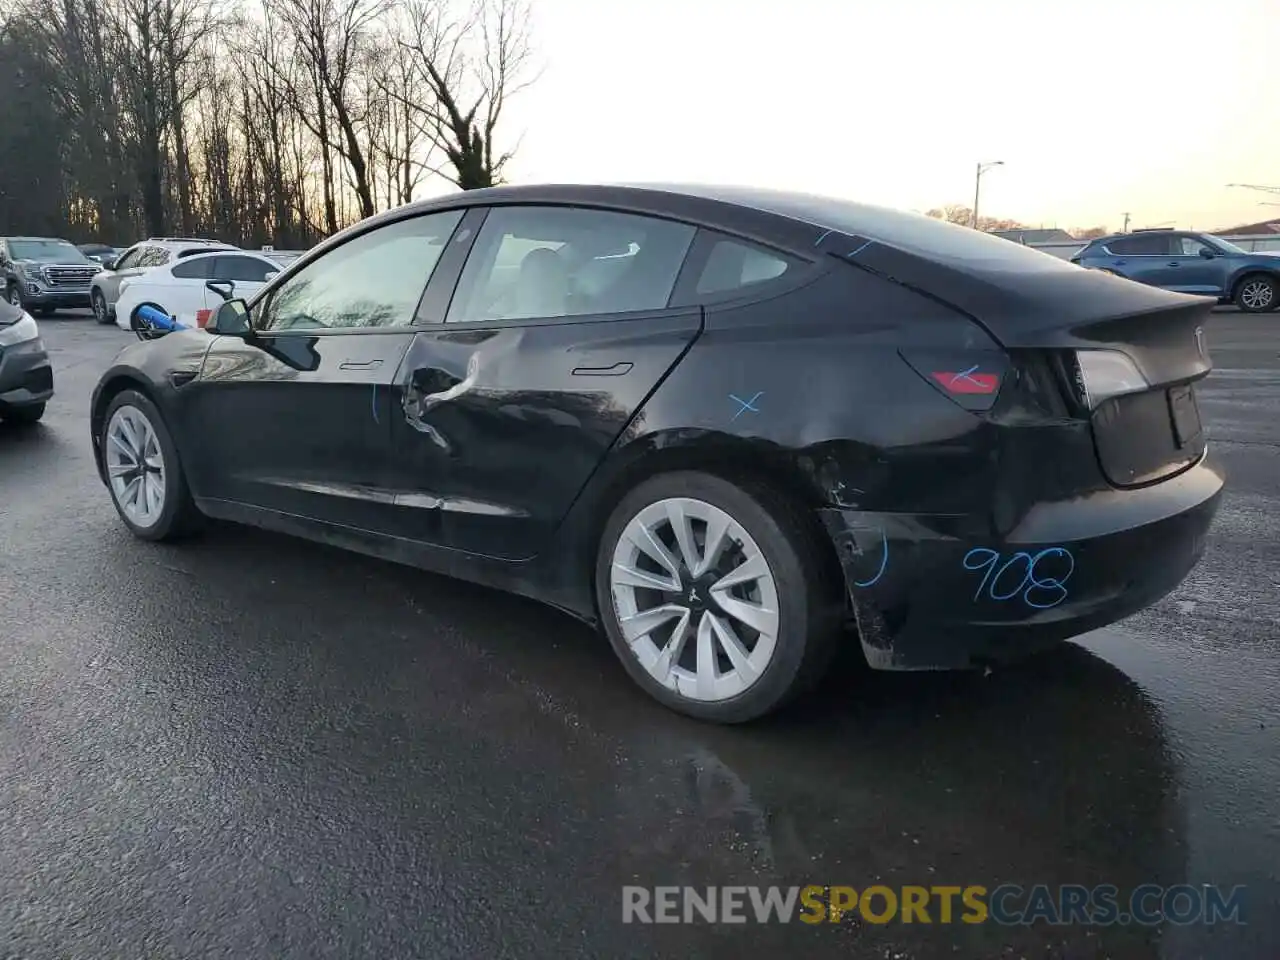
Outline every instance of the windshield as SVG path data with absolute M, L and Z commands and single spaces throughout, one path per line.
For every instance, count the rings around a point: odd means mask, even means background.
M 30 260 L 46 262 L 75 263 L 85 262 L 86 259 L 76 247 L 66 241 L 49 239 L 35 239 L 33 240 L 13 240 L 9 242 L 12 257 L 16 260 Z
M 1226 252 L 1234 254 L 1249 254 L 1244 249 L 1228 241 L 1216 236 L 1211 238 L 1211 242 Z

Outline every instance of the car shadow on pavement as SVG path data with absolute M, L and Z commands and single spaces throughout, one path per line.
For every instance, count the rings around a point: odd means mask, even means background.
M 1123 892 L 1143 883 L 1175 884 L 1186 878 L 1185 812 L 1177 795 L 1177 772 L 1155 706 L 1127 676 L 1082 648 L 1070 645 L 991 674 L 878 674 L 842 661 L 814 695 L 777 717 L 743 727 L 718 727 L 687 720 L 660 707 L 631 685 L 603 637 L 555 611 L 505 594 L 260 531 L 218 525 L 195 543 L 173 548 L 134 544 L 126 572 L 136 590 L 177 591 L 184 620 L 133 634 L 140 671 L 179 663 L 202 726 L 234 728 L 244 747 L 308 730 L 305 758 L 352 781 L 334 789 L 373 791 L 363 801 L 373 810 L 382 804 L 359 764 L 403 771 L 411 791 L 433 792 L 432 743 L 445 734 L 482 742 L 500 738 L 509 767 L 554 777 L 587 766 L 614 807 L 611 842 L 624 874 L 643 884 L 793 883 L 958 885 L 1113 884 Z M 968 956 L 1023 951 L 1103 949 L 1127 957 L 1158 956 L 1160 928 L 1129 928 L 863 925 L 812 932 L 814 939 L 906 950 L 921 958 L 944 942 Z M 776 941 L 778 949 L 797 946 L 795 929 Z M 770 944 L 775 933 L 754 931 L 752 944 Z

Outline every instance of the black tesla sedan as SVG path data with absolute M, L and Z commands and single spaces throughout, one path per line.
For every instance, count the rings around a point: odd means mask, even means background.
M 1171 591 L 1197 563 L 1225 481 L 1209 458 L 1194 387 L 1211 369 L 1202 332 L 1212 301 L 1134 284 L 960 226 L 840 200 L 760 190 L 672 186 L 525 186 L 473 191 L 391 210 L 342 232 L 295 262 L 248 303 L 228 298 L 204 330 L 181 331 L 123 349 L 92 396 L 91 429 L 99 472 L 124 522 L 143 540 L 175 538 L 209 516 L 279 530 L 534 597 L 602 627 L 635 682 L 668 706 L 699 718 L 736 723 L 770 712 L 816 681 L 842 637 L 859 644 L 872 668 L 955 669 L 1016 657 L 1129 615 Z

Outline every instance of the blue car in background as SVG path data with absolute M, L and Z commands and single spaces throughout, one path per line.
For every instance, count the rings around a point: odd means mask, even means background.
M 1209 234 L 1154 228 L 1094 239 L 1071 258 L 1071 262 L 1172 291 L 1216 297 L 1221 303 L 1234 303 L 1242 310 L 1253 313 L 1275 310 L 1280 304 L 1280 255 L 1247 252 L 1227 241 Z

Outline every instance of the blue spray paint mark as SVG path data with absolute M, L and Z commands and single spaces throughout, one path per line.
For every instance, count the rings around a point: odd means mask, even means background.
M 835 231 L 832 230 L 828 230 L 822 234 L 815 243 L 814 245 L 818 246 L 829 236 Z
M 763 391 L 757 393 L 752 397 L 745 401 L 733 394 L 728 395 L 730 399 L 738 403 L 741 406 L 731 419 L 731 422 L 735 420 L 745 412 L 749 411 L 754 412 L 760 412 L 758 408 L 754 405 L 759 399 L 763 395 Z
M 980 365 L 976 364 L 967 370 L 956 374 L 952 378 L 950 382 L 950 386 L 957 386 L 961 381 L 965 381 L 977 387 L 985 388 L 985 385 L 980 383 L 972 377 L 972 374 L 978 371 Z
M 378 384 L 374 382 L 372 389 L 372 401 L 371 399 L 372 415 L 375 423 L 380 423 L 378 412 L 377 400 L 378 396 L 377 390 Z
M 886 532 L 882 526 L 879 530 L 881 536 L 882 546 L 882 556 L 880 566 L 875 576 L 868 580 L 864 581 L 854 581 L 854 585 L 861 588 L 872 587 L 879 581 L 886 571 L 889 558 L 889 547 Z
M 853 257 L 859 254 L 874 242 L 873 240 L 867 240 L 858 248 L 847 255 L 847 257 Z
M 964 569 L 973 571 L 986 570 L 973 598 L 976 602 L 985 590 L 988 598 L 999 603 L 1018 598 L 1028 606 L 1037 609 L 1050 609 L 1065 601 L 1069 595 L 1065 584 L 1074 572 L 1075 563 L 1073 555 L 1065 547 L 1056 546 L 1043 549 L 1033 554 L 1021 550 L 1006 557 L 997 551 L 986 548 L 973 548 L 963 558 Z M 1037 570 L 1044 571 L 1040 564 L 1057 560 L 1059 570 L 1065 565 L 1065 572 L 1056 577 L 1037 575 Z M 1007 585 L 1013 581 L 1005 575 L 1012 571 L 1021 570 L 1021 576 L 1012 590 L 1000 590 L 1002 581 Z

